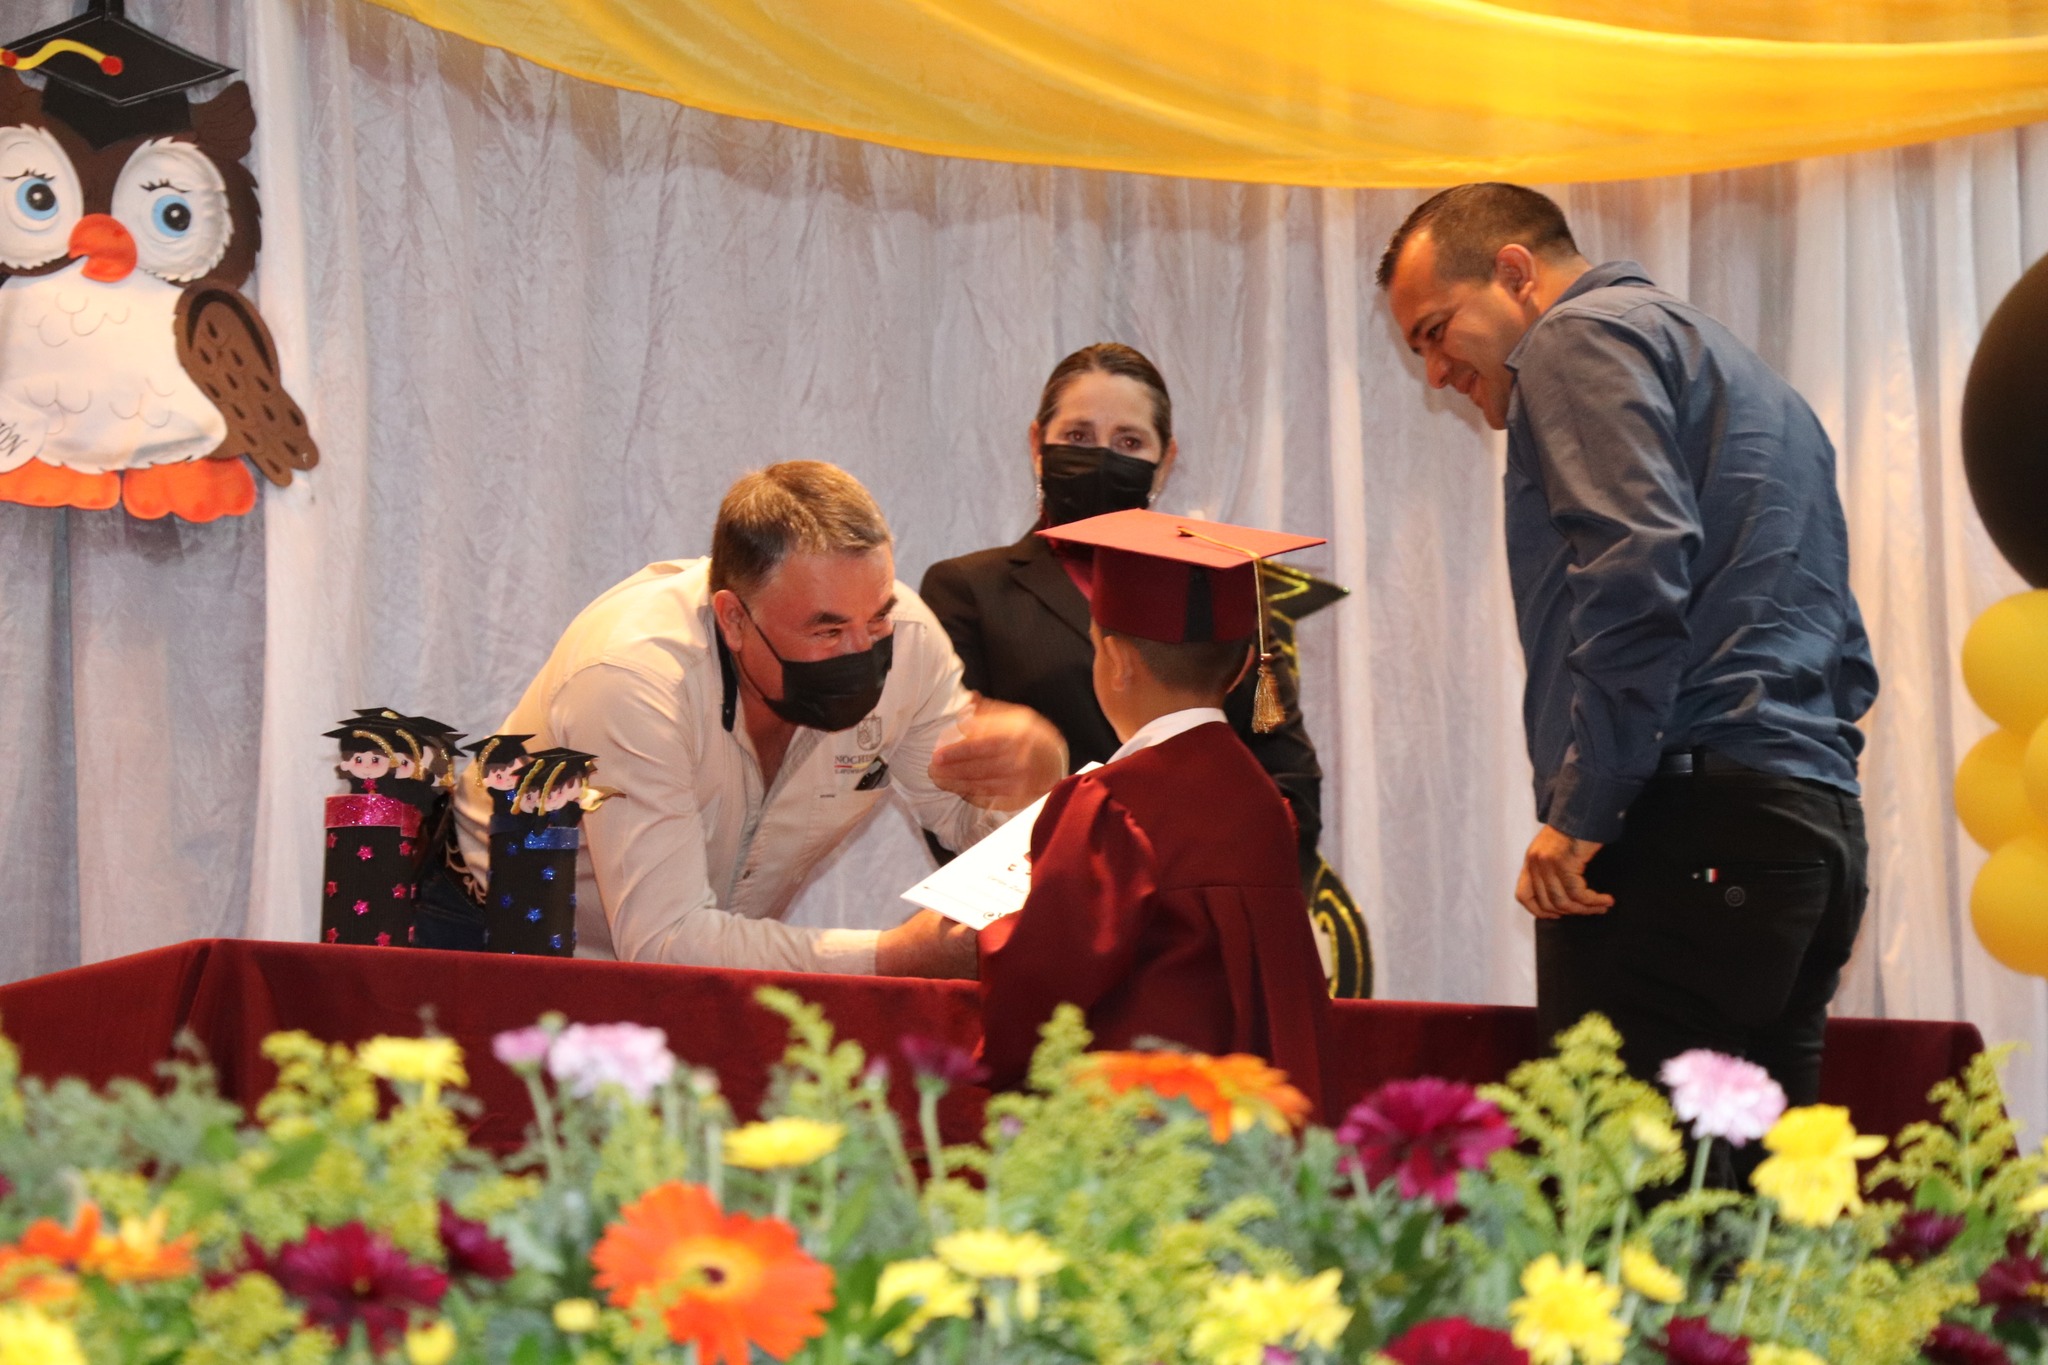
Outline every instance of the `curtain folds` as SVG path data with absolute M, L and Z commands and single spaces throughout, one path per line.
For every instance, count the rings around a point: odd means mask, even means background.
M 1236 181 L 1353 187 L 1443 185 L 1478 179 L 1590 181 L 1701 172 L 1951 137 L 2048 118 L 2048 12 L 2035 0 L 1807 0 L 1803 3 L 1585 0 L 1128 0 L 427 0 L 374 0 L 425 23 L 572 75 L 710 110 L 934 154 Z
M 840 462 L 872 488 L 897 532 L 899 575 L 914 584 L 932 560 L 1014 540 L 1034 510 L 1024 431 L 1052 362 L 1090 341 L 1122 339 L 1153 355 L 1174 389 L 1181 454 L 1164 508 L 1329 536 L 1301 561 L 1354 593 L 1301 627 L 1305 711 L 1325 766 L 1325 848 L 1368 912 L 1386 996 L 1522 1004 L 1532 993 L 1528 922 L 1510 891 L 1534 823 L 1518 713 L 1520 669 L 1501 547 L 1500 447 L 1459 398 L 1426 391 L 1370 280 L 1374 259 L 1416 192 L 1239 184 L 934 158 L 706 112 L 569 78 L 353 0 L 158 0 L 137 16 L 175 40 L 243 66 L 255 93 L 266 238 L 253 287 L 324 451 L 321 467 L 266 497 L 260 515 L 197 527 L 0 505 L 0 867 L 0 980 L 220 933 L 309 940 L 317 929 L 322 798 L 337 788 L 327 730 L 352 707 L 387 703 L 483 733 L 497 726 L 577 609 L 649 560 L 704 553 L 718 497 L 743 469 L 796 455 Z M 1966 892 L 1983 856 L 1961 836 L 1948 795 L 1955 761 L 1989 726 L 1960 687 L 1957 645 L 1974 615 L 2021 584 L 1992 551 L 1962 488 L 1955 409 L 1981 324 L 2024 266 L 2048 250 L 2048 126 L 1710 175 L 1554 187 L 1589 255 L 1630 258 L 1731 325 L 1808 395 L 1837 445 L 1856 581 L 1884 679 L 1865 764 L 1875 898 L 1839 1007 L 1846 1013 L 1972 1019 L 1993 1040 L 2048 1038 L 2048 986 L 1993 964 L 1970 933 Z M 886 923 L 929 862 L 907 821 L 892 808 L 837 856 L 798 906 L 811 923 Z M 2036 1130 L 2048 1122 L 2048 1058 L 2035 1048 L 2012 1062 L 2013 1092 Z M 75 0 L 24 0 L 23 29 L 69 14 Z

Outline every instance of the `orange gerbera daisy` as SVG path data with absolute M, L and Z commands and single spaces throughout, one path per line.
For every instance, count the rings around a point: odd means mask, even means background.
M 1082 1075 L 1097 1078 L 1116 1094 L 1142 1089 L 1166 1098 L 1182 1098 L 1210 1119 L 1212 1135 L 1219 1143 L 1257 1123 L 1283 1133 L 1306 1121 L 1311 1108 L 1307 1097 L 1286 1082 L 1285 1075 L 1254 1055 L 1234 1054 L 1220 1057 L 1167 1051 L 1090 1053 L 1081 1058 Z
M 53 1268 L 50 1262 L 24 1253 L 14 1247 L 0 1245 L 0 1302 L 23 1302 L 31 1304 L 48 1304 L 67 1300 L 76 1293 L 76 1281 L 70 1274 Z
M 833 1272 L 803 1252 L 793 1228 L 785 1221 L 723 1213 L 703 1187 L 670 1180 L 625 1207 L 592 1252 L 596 1287 L 607 1291 L 614 1306 L 628 1307 L 653 1294 L 673 1341 L 694 1342 L 710 1364 L 746 1365 L 750 1341 L 778 1360 L 787 1359 L 807 1340 L 825 1331 L 820 1314 L 833 1306 Z
M 173 1278 L 194 1272 L 193 1233 L 165 1241 L 166 1214 L 160 1209 L 147 1219 L 125 1219 L 114 1234 L 105 1233 L 100 1210 L 91 1202 L 82 1204 L 69 1230 L 48 1217 L 31 1224 L 12 1251 L 21 1258 L 50 1263 L 59 1268 L 101 1276 L 115 1282 Z

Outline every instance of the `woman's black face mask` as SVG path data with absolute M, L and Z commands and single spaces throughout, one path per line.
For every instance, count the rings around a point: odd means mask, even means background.
M 782 669 L 782 698 L 762 698 L 771 711 L 785 722 L 826 732 L 837 732 L 853 728 L 878 706 L 893 657 L 893 634 L 881 637 L 868 650 L 812 661 L 788 661 L 774 648 L 742 598 L 741 604 L 762 641 Z
M 1047 444 L 1040 450 L 1040 489 L 1046 525 L 1060 525 L 1111 512 L 1147 507 L 1158 464 L 1103 447 Z

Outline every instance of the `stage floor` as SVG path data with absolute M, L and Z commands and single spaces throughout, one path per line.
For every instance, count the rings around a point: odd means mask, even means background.
M 327 1040 L 354 1042 L 379 1033 L 417 1035 L 424 1012 L 466 1051 L 472 1091 L 485 1105 L 474 1139 L 500 1149 L 516 1144 L 532 1114 L 523 1084 L 490 1053 L 491 1036 L 555 1010 L 580 1023 L 627 1021 L 661 1027 L 684 1062 L 717 1070 L 729 1100 L 743 1117 L 753 1114 L 787 1039 L 782 1021 L 751 998 L 764 983 L 786 987 L 823 1007 L 839 1033 L 892 1062 L 892 1100 L 907 1118 L 916 1102 L 895 1041 L 919 1034 L 971 1047 L 979 1037 L 978 999 L 972 983 L 783 973 L 224 939 L 189 942 L 0 987 L 0 1027 L 21 1049 L 24 1071 L 42 1078 L 77 1076 L 97 1084 L 117 1076 L 148 1077 L 183 1028 L 193 1031 L 217 1066 L 224 1095 L 251 1104 L 276 1078 L 258 1045 L 272 1030 L 301 1029 Z M 1533 1009 L 1390 1001 L 1346 1002 L 1335 1005 L 1326 1081 L 1332 1118 L 1384 1080 L 1426 1075 L 1473 1082 L 1497 1080 L 1541 1050 Z M 1923 1097 L 1934 1082 L 1958 1072 L 1983 1045 L 1976 1027 L 1966 1023 L 1836 1018 L 1829 1027 L 1822 1099 L 1849 1108 L 1860 1131 L 1893 1135 L 1909 1122 L 1934 1117 Z M 985 1092 L 970 1088 L 949 1096 L 940 1115 L 948 1142 L 978 1138 Z

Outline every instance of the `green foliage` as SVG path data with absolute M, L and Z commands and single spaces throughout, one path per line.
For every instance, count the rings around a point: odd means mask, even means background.
M 701 1365 L 703 1352 L 672 1339 L 664 1305 L 708 1280 L 686 1267 L 629 1307 L 611 1305 L 597 1283 L 592 1250 L 651 1189 L 675 1180 L 708 1186 L 721 1208 L 788 1224 L 806 1254 L 831 1267 L 834 1301 L 794 1359 L 814 1365 L 936 1365 L 1219 1365 L 1191 1351 L 1198 1324 L 1215 1340 L 1279 1340 L 1291 1331 L 1272 1305 L 1333 1271 L 1343 1326 L 1334 1349 L 1299 1348 L 1302 1365 L 1365 1361 L 1414 1324 L 1451 1314 L 1506 1328 L 1522 1310 L 1524 1268 L 1547 1254 L 1616 1286 L 1629 1339 L 1623 1365 L 1657 1365 L 1649 1342 L 1672 1315 L 1705 1315 L 1721 1330 L 1812 1351 L 1834 1365 L 1913 1365 L 1926 1335 L 1945 1317 L 2001 1332 L 2015 1361 L 2042 1362 L 2041 1342 L 1975 1303 L 1975 1280 L 2010 1247 L 2039 1243 L 2046 1160 L 2017 1153 L 1991 1056 L 1934 1090 L 1939 1121 L 1912 1127 L 1867 1178 L 1873 1193 L 1905 1190 L 1912 1206 L 1962 1217 L 1965 1233 L 1918 1263 L 1882 1254 L 1908 1204 L 1878 1201 L 1819 1230 L 1775 1221 L 1770 1203 L 1738 1192 L 1690 1189 L 1643 1208 L 1640 1197 L 1683 1176 L 1664 1098 L 1622 1070 L 1615 1031 L 1596 1016 L 1558 1037 L 1557 1051 L 1481 1092 L 1517 1127 L 1523 1142 L 1460 1177 L 1455 1209 L 1368 1186 L 1331 1130 L 1285 1135 L 1254 1126 L 1221 1142 L 1189 1101 L 1114 1088 L 1092 1062 L 1080 1012 L 1063 1007 L 1045 1027 L 1028 1092 L 991 1098 L 982 1142 L 925 1153 L 933 1173 L 920 1178 L 881 1071 L 813 1005 L 786 991 L 763 990 L 759 1002 L 787 1022 L 791 1043 L 771 1078 L 764 1116 L 838 1125 L 837 1144 L 794 1165 L 755 1172 L 726 1164 L 723 1139 L 738 1126 L 712 1075 L 683 1065 L 641 1099 L 610 1086 L 585 1099 L 560 1089 L 540 1065 L 520 1067 L 536 1113 L 525 1145 L 503 1160 L 465 1146 L 465 1097 L 379 1081 L 352 1048 L 289 1033 L 266 1042 L 280 1081 L 245 1120 L 189 1050 L 163 1069 L 156 1087 L 23 1081 L 13 1049 L 0 1038 L 0 1167 L 16 1184 L 0 1202 L 0 1247 L 43 1217 L 71 1227 L 87 1200 L 107 1219 L 91 1264 L 49 1266 L 76 1290 L 42 1309 L 100 1365 L 398 1365 L 405 1347 L 374 1353 L 361 1329 L 340 1345 L 251 1260 L 317 1228 L 362 1222 L 419 1264 L 443 1264 L 438 1221 L 443 1202 L 504 1240 L 517 1266 L 509 1280 L 459 1279 L 430 1313 L 457 1342 L 448 1365 Z M 959 1296 L 948 1316 L 921 1317 L 919 1299 L 881 1300 L 884 1279 L 912 1260 Z M 142 1274 L 118 1270 L 117 1244 L 149 1249 L 183 1237 L 197 1265 Z M 1228 1295 L 1254 1282 L 1277 1287 L 1252 1318 L 1225 1318 Z M 33 1286 L 0 1250 L 0 1304 Z M 936 1132 L 937 1086 L 924 1083 L 920 1147 Z M 1625 1264 L 1624 1250 L 1656 1260 L 1668 1288 Z M 976 1263 L 956 1233 L 983 1247 Z

